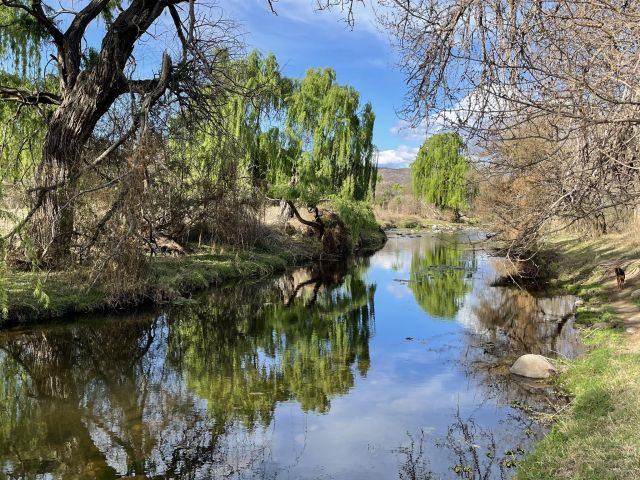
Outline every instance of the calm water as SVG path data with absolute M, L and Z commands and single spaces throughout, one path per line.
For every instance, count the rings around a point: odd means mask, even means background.
M 491 260 L 465 246 L 465 236 L 421 236 L 392 236 L 385 248 L 373 256 L 347 265 L 307 268 L 258 284 L 242 284 L 212 291 L 185 306 L 122 317 L 86 319 L 72 323 L 0 333 L 0 478 L 185 478 L 370 479 L 457 478 L 456 469 L 473 479 L 488 471 L 493 479 L 514 473 L 509 464 L 531 446 L 539 429 L 512 404 L 544 405 L 545 386 L 504 375 L 505 365 L 520 352 L 573 356 L 579 351 L 571 316 L 573 298 L 538 299 L 517 290 L 489 287 L 495 275 Z

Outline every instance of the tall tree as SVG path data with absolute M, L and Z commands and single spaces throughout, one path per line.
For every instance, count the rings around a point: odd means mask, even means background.
M 321 231 L 321 222 L 303 220 L 296 207 L 302 205 L 314 209 L 320 200 L 336 195 L 353 200 L 364 200 L 374 193 L 377 176 L 377 160 L 373 137 L 375 115 L 370 102 L 361 107 L 359 93 L 351 86 L 338 84 L 333 69 L 309 69 L 303 79 L 291 79 L 283 76 L 273 55 L 263 56 L 254 51 L 246 58 L 236 63 L 235 83 L 243 86 L 243 93 L 230 96 L 224 108 L 225 130 L 230 133 L 229 138 L 213 137 L 206 132 L 193 146 L 205 162 L 223 143 L 232 141 L 240 146 L 242 153 L 241 175 L 250 179 L 253 186 L 273 197 L 286 201 L 300 220 Z
M 295 213 L 294 203 L 298 202 L 313 208 L 324 197 L 335 195 L 355 200 L 363 200 L 374 191 L 377 178 L 377 160 L 373 143 L 373 130 L 375 118 L 372 106 L 369 102 L 360 110 L 359 92 L 349 86 L 337 84 L 335 71 L 331 69 L 311 69 L 295 87 L 287 103 L 285 130 L 286 143 L 295 156 L 292 165 L 279 164 L 280 182 L 274 184 L 274 193 L 287 200 Z M 286 184 L 281 181 L 289 177 Z
M 459 219 L 461 209 L 466 207 L 469 192 L 467 175 L 469 170 L 469 161 L 465 152 L 466 148 L 464 142 L 458 133 L 443 133 L 434 135 L 427 139 L 420 149 L 416 159 L 411 166 L 412 186 L 416 195 L 440 208 L 451 208 L 455 213 Z
M 501 229 L 497 233 L 516 257 L 527 260 L 536 249 L 536 242 L 550 222 L 559 218 L 566 224 L 588 223 L 606 232 L 606 219 L 629 220 L 629 211 L 639 206 L 640 110 L 638 95 L 640 88 L 637 61 L 640 38 L 640 3 L 626 0 L 600 1 L 466 0 L 462 2 L 434 0 L 371 0 L 381 5 L 382 21 L 396 43 L 409 89 L 405 114 L 416 124 L 437 118 L 473 137 L 476 145 L 487 148 L 486 181 L 491 183 L 496 178 L 525 177 L 542 172 L 540 182 L 545 201 L 541 204 L 535 191 L 536 208 L 528 210 L 532 218 L 521 230 Z M 538 141 L 549 154 L 542 157 L 535 151 L 529 151 L 530 158 L 502 154 L 506 150 L 518 150 L 520 142 Z M 511 208 L 499 212 L 501 217 L 514 220 L 520 217 Z
M 4 83 L 0 84 L 0 99 L 31 107 L 41 107 L 47 126 L 42 145 L 41 157 L 35 170 L 34 203 L 25 221 L 32 220 L 39 243 L 40 254 L 52 264 L 60 264 L 68 259 L 74 231 L 74 206 L 78 179 L 107 157 L 137 132 L 147 130 L 149 112 L 154 104 L 170 88 L 174 91 L 191 88 L 201 69 L 211 70 L 216 62 L 226 26 L 220 22 L 197 19 L 194 0 L 131 0 L 127 1 L 91 0 L 75 11 L 38 0 L 0 0 L 0 20 L 4 24 L 0 39 L 0 52 L 11 51 L 2 66 L 26 80 L 28 69 L 35 79 L 30 89 Z M 141 78 L 135 74 L 134 48 L 163 14 L 169 20 L 161 25 L 169 25 L 182 47 L 175 59 L 163 53 L 155 76 Z M 83 158 L 84 149 L 97 124 L 119 98 L 127 93 L 135 99 L 136 111 L 126 134 L 95 159 Z M 49 53 L 56 70 L 57 85 L 46 85 L 46 68 L 41 68 Z M 90 31 L 95 34 L 103 33 L 99 46 L 85 41 Z M 104 28 L 95 27 L 98 19 L 104 20 Z

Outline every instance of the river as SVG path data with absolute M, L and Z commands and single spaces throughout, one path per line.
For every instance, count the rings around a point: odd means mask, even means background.
M 515 463 L 545 431 L 529 414 L 529 405 L 536 409 L 547 407 L 548 386 L 508 375 L 508 365 L 520 352 L 572 357 L 582 350 L 572 323 L 572 297 L 538 298 L 517 289 L 491 286 L 498 263 L 470 247 L 467 234 L 410 234 L 392 233 L 386 246 L 374 255 L 337 265 L 312 266 L 259 282 L 244 282 L 209 291 L 182 305 L 117 315 L 70 319 L 55 324 L 0 332 L 0 479 L 50 479 L 173 478 L 196 479 L 371 479 L 498 478 L 513 475 Z

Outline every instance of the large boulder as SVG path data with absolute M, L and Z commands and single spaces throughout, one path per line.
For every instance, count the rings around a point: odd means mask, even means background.
M 630 294 L 630 298 L 634 300 L 640 298 L 640 289 L 634 291 Z
M 547 378 L 557 373 L 556 369 L 547 358 L 541 355 L 531 354 L 525 354 L 518 358 L 512 366 L 510 370 L 511 373 L 528 378 L 541 379 Z

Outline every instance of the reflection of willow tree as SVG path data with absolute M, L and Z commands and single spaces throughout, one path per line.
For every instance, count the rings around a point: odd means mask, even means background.
M 364 376 L 369 366 L 368 342 L 372 333 L 374 287 L 364 283 L 358 268 L 351 273 L 313 269 L 288 275 L 268 285 L 237 287 L 216 291 L 197 305 L 181 310 L 170 322 L 164 315 L 157 318 L 118 319 L 107 322 L 41 328 L 0 335 L 0 478 L 114 478 L 125 475 L 143 478 L 226 478 L 262 462 L 266 439 L 255 435 L 252 428 L 270 423 L 276 402 L 296 399 L 305 410 L 327 411 L 332 396 L 346 393 L 355 383 L 355 366 Z
M 54 478 L 114 478 L 121 475 L 163 474 L 183 477 L 207 467 L 210 471 L 223 463 L 225 454 L 218 449 L 219 437 L 210 433 L 213 429 L 206 410 L 195 406 L 197 401 L 182 385 L 176 372 L 164 367 L 167 321 L 161 317 L 153 321 L 111 322 L 107 325 L 59 327 L 0 337 L 0 461 L 3 465 L 0 478 L 41 478 L 47 474 Z
M 472 289 L 472 275 L 477 269 L 475 254 L 470 254 L 464 251 L 460 244 L 454 243 L 435 242 L 419 252 L 413 252 L 410 268 L 410 278 L 409 285 L 418 304 L 431 316 L 450 319 L 454 317 L 464 301 L 464 295 Z
M 304 410 L 328 411 L 332 396 L 344 394 L 354 385 L 354 364 L 364 377 L 369 367 L 368 345 L 374 318 L 373 301 L 375 286 L 366 284 L 358 271 L 346 275 L 333 271 L 319 271 L 315 268 L 280 280 L 280 289 L 249 287 L 250 292 L 234 289 L 216 292 L 202 303 L 181 312 L 170 346 L 176 357 L 181 358 L 188 385 L 199 396 L 208 400 L 208 409 L 218 425 L 223 425 L 238 417 L 248 429 L 258 424 L 269 425 L 276 402 L 296 399 Z
M 87 423 L 99 417 L 97 410 L 103 409 L 106 399 L 102 394 L 105 387 L 99 378 L 109 378 L 112 386 L 125 383 L 133 365 L 139 362 L 139 353 L 144 353 L 145 335 L 133 324 L 130 329 L 72 329 L 58 328 L 2 338 L 2 364 L 3 388 L 0 392 L 0 414 L 3 418 L 0 430 L 0 453 L 4 460 L 8 454 L 14 457 L 21 470 L 21 477 L 40 471 L 56 470 L 64 465 L 65 476 L 84 475 L 89 470 L 114 473 L 93 441 Z M 138 395 L 144 395 L 143 388 L 124 395 L 116 389 L 110 400 L 127 412 L 134 413 Z M 145 448 L 139 437 L 133 435 L 128 438 L 119 438 L 123 448 L 145 455 L 139 450 Z M 119 349 L 120 355 L 107 355 L 109 348 Z M 81 401 L 85 408 L 78 408 Z M 50 459 L 45 462 L 36 459 Z

